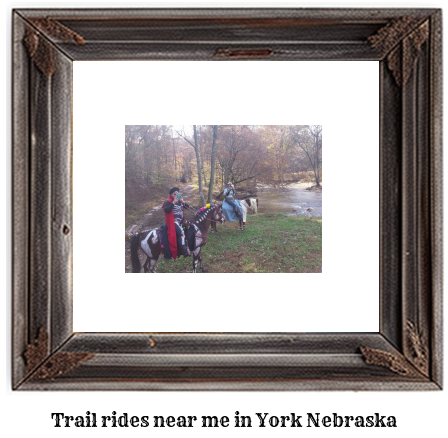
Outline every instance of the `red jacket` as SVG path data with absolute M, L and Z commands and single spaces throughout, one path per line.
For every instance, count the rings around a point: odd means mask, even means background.
M 162 209 L 164 210 L 166 221 L 168 231 L 167 232 L 170 250 L 173 258 L 175 261 L 177 257 L 177 241 L 175 225 L 173 212 L 171 211 L 167 213 L 164 208 L 165 201 L 162 205 Z M 174 199 L 170 194 L 166 201 L 173 203 Z

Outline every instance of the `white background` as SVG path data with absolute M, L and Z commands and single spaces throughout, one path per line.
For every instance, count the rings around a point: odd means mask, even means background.
M 243 437 L 278 436 L 334 437 L 361 436 L 405 437 L 420 435 L 442 437 L 447 435 L 446 417 L 448 398 L 446 391 L 418 393 L 385 392 L 310 392 L 231 393 L 201 392 L 194 393 L 100 392 L 86 393 L 70 392 L 44 393 L 11 392 L 10 387 L 10 341 L 11 337 L 10 258 L 11 251 L 10 228 L 10 162 L 11 158 L 10 147 L 6 147 L 4 156 L 5 168 L 5 198 L 7 206 L 5 220 L 5 260 L 2 266 L 6 281 L 4 317 L 4 346 L 2 350 L 3 400 L 2 406 L 1 429 L 5 436 L 76 436 L 81 433 L 85 436 L 105 437 L 116 436 L 152 436 L 156 437 L 175 436 L 226 436 L 230 434 Z M 353 428 L 285 429 L 218 429 L 213 431 L 197 428 L 191 430 L 163 429 L 54 429 L 50 417 L 51 412 L 64 412 L 71 415 L 82 415 L 88 410 L 107 416 L 113 409 L 120 413 L 127 412 L 132 415 L 227 415 L 231 418 L 237 409 L 243 414 L 254 416 L 254 412 L 268 412 L 279 415 L 288 415 L 291 411 L 301 415 L 307 412 L 319 412 L 330 415 L 333 411 L 343 415 L 369 415 L 377 411 L 384 415 L 396 415 L 399 427 L 395 429 L 357 429 Z M 5 42 L 6 46 L 5 79 L 5 117 L 2 121 L 2 126 L 7 135 L 5 144 L 10 145 L 10 8 L 15 7 L 28 7 L 75 6 L 82 7 L 105 6 L 139 6 L 133 3 L 122 4 L 104 3 L 77 3 L 5 2 Z M 354 7 L 358 6 L 377 7 L 443 7 L 440 1 L 430 2 L 345 3 L 337 2 L 309 3 L 244 3 L 239 6 L 281 6 L 294 7 L 339 6 Z M 237 6 L 227 3 L 218 3 L 222 6 Z M 170 6 L 180 6 L 179 2 Z
M 172 61 L 144 62 L 74 62 L 74 82 L 74 331 L 83 331 L 266 332 L 377 332 L 379 327 L 378 313 L 379 261 L 379 62 L 184 62 Z M 166 287 L 180 280 L 178 273 L 155 276 L 125 274 L 123 265 L 124 187 L 124 126 L 134 124 L 160 124 L 189 125 L 196 124 L 321 124 L 323 128 L 323 274 L 213 274 L 205 276 L 182 277 L 182 287 Z

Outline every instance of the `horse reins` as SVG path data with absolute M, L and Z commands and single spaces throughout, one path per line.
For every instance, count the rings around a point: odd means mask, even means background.
M 196 214 L 194 215 L 198 215 L 197 211 L 194 210 L 188 207 L 184 207 L 186 208 L 190 211 L 194 213 Z M 217 221 L 212 219 L 206 219 L 209 220 L 213 222 L 220 223 L 221 223 L 221 221 Z
M 198 237 L 195 233 L 195 238 L 203 239 L 205 240 L 207 238 L 208 234 L 207 232 L 207 234 L 199 236 Z M 185 206 L 185 208 L 193 213 L 195 213 L 195 215 L 198 215 L 197 211 L 194 210 L 190 208 Z M 206 219 L 209 220 L 213 222 L 220 223 L 221 223 L 220 221 L 216 221 L 212 219 Z

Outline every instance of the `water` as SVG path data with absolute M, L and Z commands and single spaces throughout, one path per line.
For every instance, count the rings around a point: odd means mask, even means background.
M 259 187 L 257 195 L 259 202 L 258 212 L 263 213 L 273 213 L 282 212 L 288 215 L 298 215 L 318 217 L 322 217 L 322 192 L 310 191 L 300 187 L 291 187 L 279 189 L 268 187 Z

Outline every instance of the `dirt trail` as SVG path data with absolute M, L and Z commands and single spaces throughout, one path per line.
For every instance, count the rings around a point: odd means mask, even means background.
M 125 230 L 126 233 L 131 234 L 153 228 L 161 226 L 164 221 L 165 223 L 165 216 L 162 210 L 162 204 L 168 196 L 168 194 L 162 199 L 160 199 L 160 205 L 153 208 L 143 215 L 133 224 L 127 227 Z M 192 194 L 193 188 L 191 184 L 181 184 L 179 187 L 182 194 L 183 198 L 187 203 L 192 204 L 198 203 L 193 199 Z
M 157 206 L 159 207 L 155 207 L 148 212 L 146 213 L 142 216 L 133 224 L 126 228 L 125 231 L 128 234 L 132 234 L 136 232 L 142 231 L 142 229 L 146 226 L 144 225 L 150 222 L 151 222 L 151 216 L 153 216 L 157 211 L 161 209 L 161 206 Z

